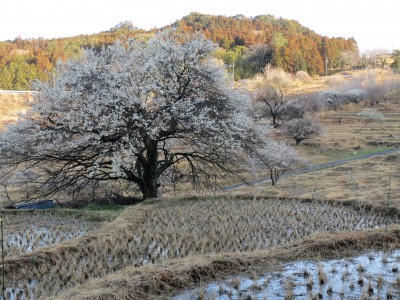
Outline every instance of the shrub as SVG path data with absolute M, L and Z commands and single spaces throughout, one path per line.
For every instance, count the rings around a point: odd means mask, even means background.
M 365 90 L 361 89 L 353 89 L 351 90 L 350 90 L 345 93 L 345 97 L 348 103 L 349 102 L 354 103 L 358 103 L 364 100 L 368 97 L 368 93 Z
M 295 78 L 295 79 L 300 81 L 303 82 L 310 82 L 311 78 L 308 73 L 302 70 L 301 70 L 297 72 L 296 71 Z

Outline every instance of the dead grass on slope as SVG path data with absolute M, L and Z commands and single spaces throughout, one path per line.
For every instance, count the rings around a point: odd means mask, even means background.
M 400 153 L 390 154 L 352 162 L 334 167 L 283 178 L 273 187 L 269 181 L 253 186 L 247 186 L 234 192 L 237 194 L 256 194 L 262 196 L 293 197 L 303 199 L 322 199 L 330 201 L 344 202 L 351 201 L 357 202 L 361 205 L 368 205 L 378 208 L 394 207 L 400 210 Z
M 26 110 L 27 106 L 27 101 L 31 100 L 33 95 L 26 93 L 0 93 L 0 129 L 5 125 L 14 122 L 18 120 L 18 113 L 22 113 Z
M 349 104 L 343 107 L 339 110 L 325 111 L 318 114 L 319 119 L 325 128 L 325 134 L 311 139 L 303 144 L 316 147 L 323 151 L 329 149 L 349 149 L 385 146 L 400 146 L 400 102 L 388 101 L 372 107 L 366 102 L 359 103 L 358 105 L 353 104 Z M 357 114 L 366 109 L 372 109 L 384 114 L 384 120 L 378 121 L 364 119 Z

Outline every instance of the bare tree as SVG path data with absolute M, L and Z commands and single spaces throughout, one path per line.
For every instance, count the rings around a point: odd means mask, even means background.
M 37 195 L 51 196 L 61 192 L 73 194 L 88 187 L 95 189 L 102 183 L 116 185 L 129 191 L 132 186 L 139 190 L 143 199 L 157 197 L 164 179 L 176 184 L 188 178 L 195 188 L 214 188 L 215 175 L 235 174 L 240 166 L 240 153 L 247 152 L 254 148 L 262 139 L 263 129 L 252 121 L 246 112 L 251 103 L 245 95 L 231 89 L 223 70 L 214 64 L 211 58 L 216 45 L 202 37 L 181 37 L 169 31 L 155 36 L 147 43 L 131 40 L 125 44 L 119 43 L 97 51 L 89 49 L 81 58 L 58 65 L 55 76 L 51 81 L 37 84 L 38 93 L 22 121 L 12 126 L 0 134 L 2 165 L 10 167 L 14 173 L 26 169 L 36 171 Z
M 394 50 L 393 51 L 391 54 L 391 58 L 393 61 L 391 65 L 392 68 L 397 72 L 399 72 L 400 70 L 400 50 L 398 49 Z
M 268 66 L 269 67 L 265 68 L 263 74 L 256 79 L 255 90 L 253 94 L 253 101 L 256 103 L 260 103 L 264 105 L 261 109 L 261 116 L 267 116 L 272 118 L 272 126 L 277 127 L 285 105 L 289 100 L 284 94 L 284 89 L 292 83 L 292 80 L 288 74 L 281 69 L 272 69 Z
M 377 104 L 382 100 L 384 95 L 383 94 L 384 89 L 381 82 L 378 77 L 379 75 L 377 71 L 378 70 L 369 70 L 367 75 L 364 81 L 365 90 L 367 91 L 371 106 L 373 106 Z
M 262 89 L 257 90 L 254 94 L 254 101 L 256 102 L 266 104 L 261 111 L 261 117 L 267 116 L 272 118 L 272 125 L 277 128 L 279 121 L 279 119 L 283 111 L 283 108 L 286 102 L 284 96 L 282 89 L 269 86 L 267 86 Z
M 286 122 L 283 126 L 283 132 L 294 139 L 297 146 L 302 141 L 311 137 L 312 136 L 317 135 L 323 133 L 323 128 L 321 124 L 317 121 L 308 117 L 306 118 L 296 119 Z
M 370 68 L 378 68 L 383 67 L 385 63 L 384 63 L 390 56 L 390 55 L 387 50 L 383 49 L 374 49 L 369 51 L 368 51 L 364 54 L 363 58 L 364 62 L 363 64 Z
M 340 56 L 343 62 L 346 66 L 354 67 L 360 64 L 360 57 L 358 52 L 357 51 L 353 51 L 347 50 L 348 51 L 343 51 Z
M 271 62 L 272 58 L 272 51 L 268 45 L 266 44 L 262 44 L 260 45 L 254 46 L 249 49 L 244 58 L 245 62 L 251 67 L 253 74 L 260 73 L 262 72 L 265 66 Z

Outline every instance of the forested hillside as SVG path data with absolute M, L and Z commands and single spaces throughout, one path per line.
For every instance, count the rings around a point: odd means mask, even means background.
M 82 49 L 86 48 L 97 47 L 114 43 L 117 39 L 124 39 L 134 37 L 141 37 L 146 38 L 147 35 L 152 33 L 134 27 L 128 22 L 123 22 L 110 29 L 109 31 L 91 35 L 81 35 L 73 37 L 52 39 L 45 39 L 41 38 L 35 39 L 23 39 L 17 38 L 12 41 L 0 41 L 0 89 L 13 90 L 29 90 L 32 79 L 46 79 L 54 68 L 58 60 L 64 61 L 79 55 Z
M 281 67 L 289 72 L 306 71 L 310 74 L 320 74 L 324 72 L 326 57 L 330 68 L 338 67 L 344 64 L 346 57 L 358 54 L 357 42 L 353 39 L 335 38 L 328 38 L 319 35 L 295 21 L 278 18 L 268 15 L 262 15 L 251 18 L 240 15 L 232 17 L 205 15 L 197 13 L 192 13 L 166 28 L 173 27 L 182 32 L 202 32 L 221 47 L 215 54 L 216 57 L 222 59 L 227 66 L 235 64 L 235 79 L 249 77 L 258 72 L 268 63 L 274 66 Z M 25 90 L 30 88 L 31 81 L 37 78 L 42 80 L 48 77 L 58 60 L 64 60 L 78 56 L 82 48 L 97 47 L 113 43 L 118 39 L 124 39 L 133 37 L 146 39 L 150 35 L 165 28 L 146 31 L 136 28 L 129 22 L 122 22 L 109 30 L 94 35 L 80 35 L 75 37 L 51 39 L 19 39 L 0 42 L 0 89 L 8 89 Z
M 358 54 L 358 47 L 355 39 L 333 38 L 324 37 L 303 26 L 296 21 L 279 18 L 269 15 L 262 15 L 251 18 L 240 15 L 232 17 L 205 15 L 196 13 L 191 14 L 176 22 L 172 25 L 184 32 L 191 32 L 202 31 L 209 38 L 218 43 L 222 50 L 217 55 L 229 64 L 235 62 L 239 70 L 245 76 L 250 72 L 258 71 L 268 63 L 276 67 L 281 67 L 289 72 L 306 71 L 310 74 L 320 74 L 324 72 L 325 66 L 325 59 L 328 59 L 330 68 L 341 67 L 345 62 L 347 57 Z

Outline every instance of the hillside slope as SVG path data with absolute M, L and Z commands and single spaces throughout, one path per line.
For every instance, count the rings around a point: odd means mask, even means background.
M 313 31 L 301 25 L 298 21 L 281 18 L 276 18 L 271 15 L 260 15 L 253 18 L 246 17 L 242 15 L 238 15 L 231 17 L 207 15 L 196 13 L 191 14 L 174 23 L 172 26 L 183 32 L 193 33 L 198 31 L 202 32 L 209 38 L 218 43 L 221 48 L 228 49 L 241 46 L 253 48 L 257 45 L 267 45 L 270 51 L 269 55 L 270 62 L 274 66 L 281 67 L 290 72 L 295 72 L 299 70 L 307 71 L 311 74 L 321 74 L 324 70 L 325 57 L 328 59 L 332 68 L 340 66 L 343 62 L 343 53 L 348 52 L 358 53 L 357 43 L 353 38 L 349 39 L 339 38 L 330 38 L 319 35 Z
M 330 61 L 330 67 L 334 68 L 343 64 L 343 52 L 359 53 L 355 39 L 333 38 L 324 37 L 305 27 L 296 21 L 278 18 L 268 15 L 262 15 L 251 18 L 240 15 L 232 17 L 207 15 L 192 13 L 165 28 L 176 28 L 178 32 L 185 33 L 201 32 L 219 45 L 226 64 L 234 62 L 240 64 L 239 58 L 244 57 L 243 64 L 242 69 L 246 68 L 251 70 L 242 70 L 242 78 L 253 74 L 268 63 L 283 68 L 287 71 L 293 72 L 304 70 L 311 74 L 319 74 L 323 72 L 325 57 Z M 52 39 L 18 39 L 0 42 L 0 89 L 11 90 L 28 90 L 33 79 L 45 80 L 49 77 L 58 60 L 66 60 L 80 55 L 82 49 L 90 47 L 98 47 L 111 44 L 118 40 L 123 40 L 129 38 L 137 38 L 145 40 L 151 35 L 164 28 L 147 31 L 134 27 L 128 22 L 123 22 L 107 31 L 89 35 L 81 35 L 73 37 Z M 257 60 L 258 49 L 266 49 L 261 60 L 255 65 L 252 60 Z

